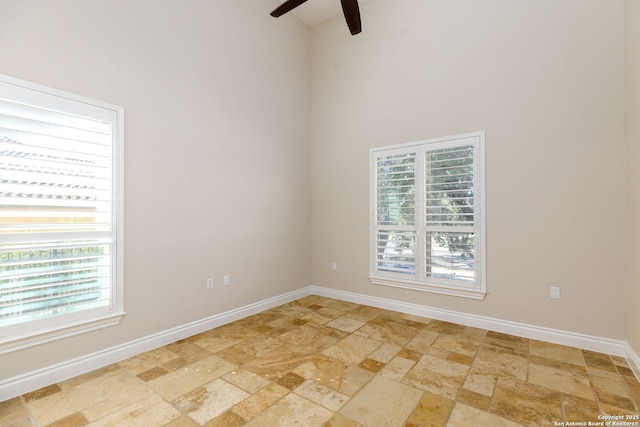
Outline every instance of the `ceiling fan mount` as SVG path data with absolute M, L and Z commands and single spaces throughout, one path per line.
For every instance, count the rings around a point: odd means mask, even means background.
M 340 0 L 341 2 L 343 11 L 347 24 L 352 35 L 355 35 L 361 32 L 361 21 L 358 2 L 357 0 Z M 306 2 L 308 0 L 287 0 L 271 12 L 270 15 L 274 17 L 279 17 Z

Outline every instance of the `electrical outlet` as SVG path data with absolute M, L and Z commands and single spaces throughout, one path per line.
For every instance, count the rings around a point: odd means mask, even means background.
M 213 289 L 214 285 L 214 279 L 212 278 L 208 278 L 206 282 L 206 286 L 208 290 Z
M 223 285 L 225 286 L 229 286 L 230 284 L 230 276 L 228 275 L 224 275 L 223 280 Z
M 550 298 L 555 299 L 560 299 L 560 287 L 556 287 L 552 286 L 550 288 Z
M 337 263 L 338 262 L 334 261 L 332 263 L 332 270 L 337 270 Z

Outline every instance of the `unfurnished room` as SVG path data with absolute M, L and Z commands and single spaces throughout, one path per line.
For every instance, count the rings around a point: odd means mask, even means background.
M 149 427 L 231 427 L 640 426 L 640 171 L 634 162 L 640 158 L 640 0 L 0 0 L 0 427 L 140 426 Z

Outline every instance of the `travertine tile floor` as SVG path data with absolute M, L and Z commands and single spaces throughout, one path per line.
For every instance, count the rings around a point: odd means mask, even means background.
M 206 426 L 210 427 L 259 426 L 343 426 L 555 426 L 570 422 L 599 422 L 599 415 L 628 415 L 632 418 L 640 413 L 640 384 L 623 358 L 562 346 L 316 296 L 311 296 L 148 352 L 88 374 L 55 384 L 0 404 L 0 425 L 13 427 L 34 426 Z

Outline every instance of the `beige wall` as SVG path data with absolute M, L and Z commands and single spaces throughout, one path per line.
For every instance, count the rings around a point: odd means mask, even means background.
M 342 19 L 330 20 L 312 31 L 312 281 L 314 285 L 602 337 L 626 340 L 623 304 L 625 297 L 625 229 L 624 18 L 622 1 L 583 0 L 541 1 L 485 0 L 404 0 L 400 2 L 370 0 L 362 5 L 363 34 L 351 38 Z M 368 148 L 480 130 L 486 130 L 487 260 L 488 294 L 484 302 L 373 285 L 368 282 Z M 561 286 L 562 300 L 549 299 L 549 285 Z M 338 261 L 338 271 L 331 270 L 331 261 Z
M 625 51 L 627 84 L 626 88 L 627 146 L 628 196 L 628 222 L 629 226 L 628 237 L 629 247 L 627 261 L 628 259 L 627 295 L 626 293 L 627 309 L 628 340 L 636 354 L 640 355 L 640 311 L 639 307 L 640 297 L 640 248 L 640 173 L 638 168 L 637 161 L 640 157 L 640 2 L 636 0 L 626 0 L 625 5 L 626 53 Z
M 127 313 L 121 325 L 43 346 L 0 356 L 0 379 L 61 362 L 307 286 L 309 282 L 309 175 L 308 171 L 309 97 L 309 30 L 295 19 L 275 20 L 267 14 L 278 1 L 250 0 L 134 0 L 85 1 L 81 0 L 0 0 L 0 72 L 125 107 L 125 309 Z M 205 291 L 205 280 L 212 275 L 217 282 L 215 291 Z M 231 274 L 232 286 L 222 288 L 222 274 Z
M 0 378 L 7 378 L 107 348 L 312 284 L 502 319 L 630 341 L 640 354 L 640 319 L 634 301 L 640 300 L 640 266 L 634 265 L 639 249 L 640 175 L 625 167 L 625 158 L 637 158 L 640 151 L 638 117 L 638 86 L 638 47 L 627 44 L 628 108 L 625 146 L 624 14 L 622 1 L 405 0 L 398 2 L 371 0 L 362 3 L 364 33 L 352 38 L 340 16 L 312 30 L 311 47 L 307 28 L 294 19 L 273 20 L 268 13 L 278 1 L 250 0 L 131 1 L 31 0 L 0 0 L 0 72 L 126 107 L 125 162 L 126 315 L 122 325 L 0 357 Z M 484 302 L 370 285 L 368 281 L 368 148 L 478 130 L 487 131 L 488 294 Z M 627 41 L 638 39 L 638 3 L 627 0 Z M 562 287 L 562 300 L 549 300 L 549 285 Z M 214 275 L 218 284 L 214 292 L 204 290 L 204 279 Z M 231 274 L 232 287 L 220 287 L 221 275 Z M 631 234 L 625 229 L 625 215 L 630 219 Z M 627 316 L 619 304 L 627 298 Z

